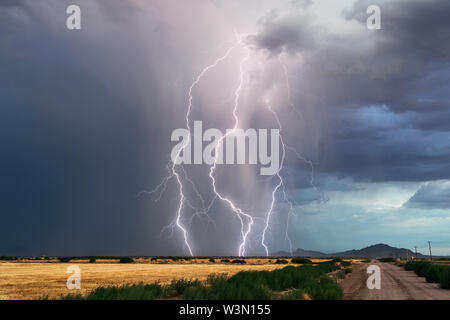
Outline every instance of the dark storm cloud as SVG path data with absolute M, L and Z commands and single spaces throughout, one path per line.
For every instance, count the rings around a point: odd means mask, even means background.
M 16 43 L 27 48 L 35 48 L 28 53 L 22 52 L 21 59 L 0 54 L 0 59 L 8 64 L 2 68 L 1 89 L 2 101 L 1 134 L 2 156 L 0 160 L 2 204 L 2 223 L 8 226 L 8 232 L 2 232 L 0 251 L 5 253 L 26 254 L 63 254 L 61 248 L 65 246 L 68 252 L 81 254 L 89 242 L 96 241 L 98 246 L 91 253 L 103 249 L 105 253 L 115 245 L 115 251 L 120 252 L 123 248 L 120 242 L 125 240 L 118 227 L 127 228 L 127 220 L 123 217 L 136 205 L 133 201 L 137 178 L 129 168 L 138 165 L 139 148 L 140 122 L 138 113 L 123 108 L 121 99 L 94 78 L 81 66 L 74 63 L 69 52 L 58 43 L 48 38 L 31 39 L 27 36 L 22 39 L 16 38 Z M 109 237 L 108 233 L 116 233 L 115 238 Z M 34 58 L 40 63 L 34 65 Z M 39 42 L 41 49 L 36 51 Z
M 448 73 L 438 73 L 448 66 L 450 54 L 450 23 L 447 18 L 450 11 L 450 3 L 438 0 L 430 2 L 417 1 L 379 1 L 382 12 L 382 31 L 363 30 L 357 35 L 338 36 L 330 32 L 326 33 L 322 29 L 303 17 L 308 17 L 308 10 L 304 8 L 281 17 L 275 17 L 264 22 L 260 34 L 253 39 L 259 47 L 277 53 L 284 49 L 291 53 L 302 53 L 307 61 L 304 73 L 313 84 L 320 81 L 326 102 L 336 104 L 387 104 L 396 112 L 411 110 L 423 111 L 434 110 L 439 107 L 438 101 L 448 97 L 444 79 L 448 79 Z M 368 1 L 357 1 L 352 9 L 345 11 L 345 18 L 358 20 L 364 27 L 367 19 L 366 8 L 372 3 Z M 418 101 L 423 98 L 438 100 L 433 102 Z M 434 75 L 434 79 L 423 81 Z
M 284 51 L 293 54 L 306 50 L 311 50 L 316 44 L 317 35 L 318 30 L 312 24 L 312 19 L 309 15 L 305 13 L 305 9 L 310 5 L 310 2 L 302 2 L 293 4 L 291 12 L 288 16 L 280 16 L 278 12 L 274 11 L 271 12 L 261 20 L 262 28 L 261 32 L 256 36 L 249 37 L 250 42 L 256 43 L 258 47 L 264 48 L 273 54 L 277 55 Z
M 17 7 L 22 6 L 28 1 L 24 0 L 2 0 L 0 3 L 0 7 Z
M 26 23 L 27 14 L 25 9 L 26 1 L 16 0 L 18 1 L 12 0 L 6 0 L 0 2 L 0 35 L 7 33 L 18 28 L 20 24 Z
M 405 59 L 430 60 L 434 60 L 447 61 L 450 56 L 450 32 L 448 26 L 448 14 L 450 11 L 450 3 L 447 1 L 433 0 L 429 1 L 415 0 L 407 1 L 393 1 L 386 0 L 375 3 L 381 7 L 382 17 L 382 29 L 385 31 L 377 34 L 380 45 L 378 50 L 390 52 L 396 54 L 403 54 Z M 374 3 L 369 0 L 361 0 L 355 2 L 352 8 L 343 12 L 346 19 L 354 19 L 365 25 L 367 19 L 366 8 Z
M 333 127 L 331 134 L 333 138 L 324 145 L 320 166 L 344 176 L 353 176 L 355 180 L 378 181 L 423 181 L 450 178 L 450 142 L 448 129 L 438 127 L 442 119 L 435 119 L 433 124 L 433 118 L 445 117 L 448 113 L 427 113 L 428 117 L 418 117 L 417 113 L 399 114 L 392 113 L 387 107 L 379 106 L 357 108 L 341 109 L 340 114 L 336 116 L 335 121 L 339 126 Z M 424 128 L 424 121 L 428 121 L 429 128 Z
M 0 18 L 9 16 L 8 25 L 14 27 L 0 34 L 0 113 L 0 138 L 1 152 L 0 163 L 1 223 L 4 228 L 0 236 L 0 254 L 26 255 L 145 254 L 171 248 L 171 243 L 158 248 L 157 238 L 161 227 L 168 221 L 166 216 L 154 219 L 149 201 L 135 198 L 138 192 L 149 185 L 149 181 L 157 181 L 163 174 L 159 162 L 153 170 L 143 171 L 143 167 L 153 167 L 150 153 L 159 150 L 164 154 L 169 151 L 159 147 L 158 137 L 162 134 L 169 136 L 169 129 L 157 120 L 163 107 L 157 85 L 161 78 L 144 67 L 138 52 L 149 55 L 124 29 L 114 33 L 114 41 L 100 36 L 103 30 L 114 26 L 88 17 L 101 17 L 102 13 L 96 14 L 94 7 L 83 11 L 85 18 L 83 26 L 90 31 L 70 32 L 65 28 L 65 7 L 63 2 L 34 1 L 32 6 L 27 1 L 0 2 Z M 141 62 L 129 65 L 133 59 Z M 143 98 L 151 96 L 151 102 Z
M 450 2 L 446 1 L 380 1 L 382 30 L 372 31 L 365 28 L 367 16 L 366 9 L 373 1 L 356 1 L 353 6 L 342 13 L 345 19 L 359 21 L 361 30 L 342 36 L 332 30 L 325 31 L 310 20 L 301 18 L 308 15 L 308 7 L 287 15 L 274 17 L 262 24 L 261 33 L 252 39 L 259 47 L 276 55 L 283 51 L 301 56 L 305 63 L 296 71 L 296 77 L 303 80 L 297 85 L 304 94 L 295 96 L 295 104 L 308 112 L 319 112 L 329 119 L 323 124 L 326 128 L 317 160 L 320 164 L 320 170 L 330 171 L 343 176 L 353 176 L 356 180 L 379 181 L 418 181 L 450 178 L 450 150 L 447 142 L 450 137 L 450 93 L 448 89 L 450 74 Z M 311 101 L 310 96 L 319 97 Z M 372 108 L 373 112 L 366 114 Z
M 17 28 L 0 34 L 0 93 L 1 99 L 0 134 L 1 155 L 0 160 L 0 192 L 2 196 L 0 207 L 2 226 L 8 226 L 0 235 L 0 254 L 25 255 L 45 254 L 50 255 L 181 255 L 187 253 L 176 230 L 165 229 L 173 220 L 178 192 L 174 180 L 170 181 L 166 192 L 158 203 L 150 196 L 135 197 L 142 190 L 153 189 L 167 173 L 165 166 L 171 149 L 170 136 L 173 129 L 183 126 L 187 90 L 192 78 L 210 56 L 201 56 L 193 46 L 203 27 L 193 15 L 199 7 L 186 5 L 182 12 L 173 13 L 172 7 L 181 11 L 179 2 L 155 1 L 161 12 L 148 11 L 148 1 L 75 1 L 82 7 L 82 30 L 70 31 L 65 27 L 66 6 L 73 1 L 47 0 L 26 2 L 22 7 L 1 7 L 0 15 L 15 8 L 23 19 L 14 20 Z M 210 254 L 229 254 L 239 236 L 239 228 L 204 231 L 204 226 L 200 223 L 191 227 L 192 234 L 199 228 L 198 248 L 202 244 Z M 225 205 L 219 204 L 215 209 L 217 223 L 228 223 L 230 214 L 217 214 L 226 210 Z M 209 49 L 208 40 L 217 45 L 216 31 L 211 29 L 212 36 L 201 38 L 201 49 Z M 193 25 L 193 32 L 185 33 L 185 26 Z
M 390 87 L 389 94 L 390 99 L 386 101 L 394 111 L 401 112 L 412 110 L 420 112 L 434 111 L 448 107 L 449 96 L 446 87 L 449 78 L 450 48 L 450 24 L 448 17 L 450 10 L 450 3 L 446 1 L 415 1 L 380 1 L 376 3 L 381 7 L 382 17 L 382 31 L 374 33 L 375 48 L 366 61 L 379 61 L 372 65 L 378 69 L 372 72 L 372 76 L 377 76 L 380 69 L 386 72 L 382 81 L 387 85 L 383 88 Z M 344 16 L 348 19 L 354 19 L 365 25 L 367 17 L 365 10 L 372 2 L 366 0 L 355 2 L 353 8 L 345 12 Z M 366 102 L 371 103 L 381 102 L 376 100 Z
M 443 181 L 434 181 L 421 186 L 419 190 L 403 205 L 406 207 L 412 208 L 427 209 L 450 209 L 450 183 Z
M 52 254 L 56 255 L 121 254 L 186 254 L 178 230 L 161 232 L 172 220 L 178 198 L 176 184 L 172 181 L 158 204 L 153 197 L 134 197 L 140 190 L 154 188 L 166 174 L 165 166 L 171 146 L 168 140 L 173 129 L 183 126 L 187 92 L 193 77 L 224 48 L 216 49 L 218 44 L 233 37 L 234 18 L 220 11 L 220 7 L 241 8 L 242 21 L 235 24 L 244 30 L 251 7 L 261 2 L 224 2 L 213 8 L 208 0 L 195 2 L 128 0 L 67 1 L 51 0 L 0 0 L 0 94 L 1 98 L 0 137 L 1 150 L 0 165 L 1 220 L 5 230 L 0 235 L 0 254 Z M 293 201 L 302 205 L 318 202 L 322 192 L 358 192 L 363 190 L 353 182 L 402 180 L 415 181 L 450 179 L 450 96 L 448 89 L 450 66 L 448 62 L 450 22 L 442 18 L 450 12 L 446 2 L 430 1 L 426 7 L 417 1 L 382 1 L 382 32 L 364 29 L 366 2 L 359 1 L 345 12 L 346 19 L 360 21 L 361 29 L 344 36 L 320 25 L 310 13 L 311 0 L 288 1 L 287 7 L 261 14 L 259 35 L 251 39 L 252 44 L 275 56 L 285 51 L 292 60 L 299 56 L 303 63 L 298 69 L 290 68 L 292 96 L 307 120 L 286 127 L 286 131 L 314 161 L 319 192 L 310 186 L 310 167 L 303 162 L 288 175 Z M 191 239 L 200 254 L 233 254 L 239 234 L 238 219 L 230 220 L 230 209 L 218 201 L 210 212 L 218 228 L 205 228 L 203 220 L 194 220 Z M 194 112 L 200 114 L 204 91 L 217 103 L 219 95 L 211 86 L 215 77 L 229 78 L 231 96 L 236 79 L 227 72 L 237 65 L 233 59 L 196 90 Z M 250 192 L 256 193 L 249 180 L 236 187 L 231 176 L 223 179 L 220 188 L 242 189 L 242 205 L 256 213 L 264 204 L 259 193 L 256 202 Z M 65 7 L 73 2 L 82 5 L 82 31 L 65 30 Z M 433 197 L 441 199 L 446 191 L 428 191 L 409 203 L 424 206 Z M 206 168 L 188 168 L 192 179 L 199 178 Z M 198 185 L 210 193 L 208 175 Z M 196 193 L 187 186 L 186 193 L 194 199 Z M 211 117 L 222 118 L 222 114 L 214 110 Z

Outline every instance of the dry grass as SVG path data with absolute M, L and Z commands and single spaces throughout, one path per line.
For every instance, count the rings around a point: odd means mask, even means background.
M 243 270 L 272 270 L 283 266 L 270 264 L 261 265 L 203 264 L 149 264 L 139 263 L 135 264 L 101 263 L 90 264 L 86 263 L 78 263 L 81 270 L 81 293 L 84 294 L 98 286 L 127 284 L 128 283 L 152 283 L 158 281 L 162 283 L 166 283 L 174 279 L 187 278 L 196 278 L 204 281 L 210 273 L 223 274 L 234 274 Z M 69 274 L 65 274 L 67 267 L 76 263 L 0 263 L 0 299 L 35 299 L 45 296 L 56 298 L 62 295 L 73 293 L 78 290 L 68 290 L 65 285 Z
M 158 282 L 167 283 L 174 279 L 186 278 L 204 280 L 212 273 L 231 275 L 244 270 L 273 270 L 287 265 L 273 264 L 277 259 L 247 258 L 247 263 L 242 265 L 238 264 L 220 263 L 220 259 L 216 259 L 217 263 L 212 263 L 205 259 L 193 259 L 189 261 L 175 261 L 168 260 L 164 263 L 149 262 L 149 259 L 134 259 L 138 263 L 128 264 L 121 264 L 114 260 L 99 260 L 95 263 L 90 263 L 86 260 L 73 260 L 68 263 L 38 261 L 0 262 L 0 299 L 37 299 L 46 296 L 54 298 L 71 293 L 80 293 L 84 294 L 99 286 L 130 284 L 139 282 L 148 283 Z M 66 289 L 66 282 L 69 275 L 66 273 L 67 267 L 74 264 L 79 266 L 81 270 L 81 283 L 82 289 L 78 292 Z M 319 263 L 327 259 L 312 259 L 313 263 Z

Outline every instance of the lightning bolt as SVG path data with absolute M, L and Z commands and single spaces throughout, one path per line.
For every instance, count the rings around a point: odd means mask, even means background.
M 292 257 L 293 251 L 293 245 L 290 237 L 289 234 L 290 221 L 291 217 L 292 216 L 296 217 L 293 204 L 289 199 L 287 195 L 285 186 L 283 183 L 282 188 L 283 195 L 283 199 L 289 206 L 289 210 L 287 214 L 286 224 L 285 233 L 285 239 L 289 244 L 289 251 Z
M 184 240 L 184 244 L 191 256 L 193 256 L 193 251 L 189 240 L 188 229 L 183 222 L 183 209 L 187 206 L 195 211 L 190 220 L 189 229 L 194 218 L 200 215 L 207 215 L 217 197 L 222 200 L 231 202 L 232 201 L 223 197 L 216 190 L 214 181 L 214 191 L 216 194 L 208 206 L 205 206 L 205 202 L 203 198 L 193 182 L 188 176 L 182 164 L 177 164 L 181 155 L 189 144 L 191 139 L 190 134 L 183 145 L 179 149 L 175 157 L 174 161 L 169 161 L 167 165 L 168 173 L 156 187 L 151 192 L 141 191 L 137 196 L 144 194 L 152 195 L 158 193 L 159 195 L 155 201 L 159 200 L 166 189 L 169 181 L 175 178 L 179 192 L 179 200 L 174 221 L 168 226 L 162 229 L 171 228 L 176 227 L 180 230 Z M 243 37 L 236 34 L 237 40 L 233 46 L 229 47 L 225 53 L 211 64 L 202 69 L 200 73 L 195 77 L 188 90 L 187 110 L 185 115 L 186 129 L 191 133 L 190 121 L 190 117 L 193 104 L 193 92 L 203 78 L 207 73 L 229 57 L 233 50 L 241 46 Z M 185 187 L 183 183 L 183 178 L 192 186 L 194 192 L 199 198 L 202 204 L 203 209 L 199 209 L 190 202 L 185 193 Z M 236 94 L 240 93 L 242 86 L 242 79 Z M 233 210 L 238 210 L 244 215 L 243 211 L 233 205 Z M 237 109 L 238 96 L 235 100 L 235 109 Z M 214 179 L 213 173 L 215 166 L 210 175 Z M 180 169 L 183 173 L 183 177 L 180 175 Z M 248 234 L 248 232 L 243 234 Z
M 279 188 L 283 186 L 283 191 L 285 188 L 283 179 L 280 173 L 283 167 L 285 158 L 285 144 L 283 140 L 282 131 L 282 126 L 277 113 L 273 110 L 270 104 L 268 104 L 268 109 L 274 116 L 278 124 L 280 132 L 280 141 L 282 145 L 282 155 L 280 165 L 277 171 L 276 175 L 279 181 L 275 187 L 272 192 L 272 200 L 268 211 L 266 215 L 265 224 L 262 235 L 261 243 L 265 250 L 267 256 L 269 256 L 269 250 L 265 240 L 266 236 L 266 232 L 268 231 L 270 223 L 271 216 L 274 208 L 275 202 L 275 196 Z
M 240 62 L 240 77 L 239 84 L 235 92 L 234 107 L 232 113 L 235 121 L 233 129 L 230 130 L 219 139 L 215 147 L 215 156 L 213 164 L 210 168 L 209 176 L 212 182 L 213 191 L 218 198 L 228 204 L 229 206 L 239 219 L 241 224 L 241 232 L 242 240 L 238 249 L 238 256 L 244 256 L 247 239 L 253 225 L 254 221 L 252 216 L 244 212 L 241 208 L 237 207 L 231 199 L 223 196 L 217 189 L 216 184 L 216 180 L 214 176 L 214 173 L 217 167 L 217 162 L 219 154 L 218 149 L 219 147 L 223 146 L 223 142 L 226 137 L 234 134 L 239 127 L 239 120 L 237 113 L 240 96 L 244 82 L 244 75 L 243 66 L 250 56 L 250 50 L 246 48 L 247 54 Z M 245 227 L 244 219 L 248 220 L 247 227 L 246 229 Z
M 315 183 L 315 170 L 313 162 L 300 154 L 295 148 L 288 146 L 285 148 L 293 153 L 300 160 L 306 164 L 310 167 L 310 180 L 309 182 L 312 188 L 319 194 L 320 198 L 320 202 L 325 202 L 323 193 L 318 188 Z M 278 60 L 283 72 L 285 79 L 286 92 L 289 106 L 291 107 L 291 110 L 297 113 L 301 120 L 304 120 L 302 113 L 295 106 L 291 98 L 291 89 L 288 72 L 288 69 L 285 63 L 284 63 L 279 55 Z
M 292 101 L 291 96 L 291 89 L 288 72 L 287 66 L 282 62 L 281 56 L 282 55 L 278 56 L 278 61 L 281 66 L 285 80 L 286 91 L 288 103 L 291 108 L 292 111 L 296 113 L 302 119 L 300 120 L 304 120 L 302 115 L 298 108 L 296 108 Z
M 264 248 L 267 256 L 269 256 L 269 250 L 266 241 L 266 234 L 270 227 L 270 222 L 272 214 L 273 213 L 276 200 L 276 193 L 281 189 L 283 196 L 283 201 L 289 205 L 289 210 L 287 215 L 285 233 L 285 239 L 288 241 L 291 255 L 292 255 L 292 242 L 289 235 L 289 228 L 291 216 L 295 216 L 293 203 L 290 200 L 287 195 L 286 188 L 281 172 L 283 169 L 285 157 L 286 149 L 292 152 L 301 160 L 305 163 L 310 166 L 311 172 L 309 183 L 321 197 L 321 202 L 323 202 L 323 195 L 316 186 L 314 180 L 314 165 L 312 161 L 307 159 L 300 154 L 295 148 L 291 147 L 284 142 L 282 125 L 278 115 L 273 109 L 270 103 L 267 103 L 267 108 L 273 115 L 278 125 L 280 132 L 280 140 L 282 147 L 282 155 L 279 169 L 275 175 L 278 179 L 278 182 L 272 191 L 271 196 L 271 202 L 265 217 L 265 223 L 262 235 L 261 244 Z M 291 88 L 287 68 L 279 55 L 278 60 L 280 65 L 281 65 L 285 80 L 286 91 L 288 103 L 292 111 L 296 112 L 303 121 L 303 117 L 301 113 L 294 105 L 291 98 Z
M 182 218 L 183 208 L 186 197 L 183 191 L 183 184 L 179 174 L 177 170 L 177 163 L 179 158 L 181 154 L 184 150 L 189 144 L 191 139 L 189 135 L 185 142 L 181 147 L 176 155 L 175 160 L 172 165 L 171 172 L 172 170 L 172 175 L 176 178 L 179 188 L 179 195 L 180 195 L 178 208 L 176 214 L 176 225 L 181 231 L 184 239 L 184 243 L 188 250 L 191 256 L 193 256 L 193 251 L 188 239 L 188 234 L 187 229 L 183 225 L 181 221 Z M 194 80 L 189 88 L 188 93 L 188 105 L 185 120 L 186 118 L 186 128 L 189 132 L 191 131 L 190 122 L 190 116 L 192 108 L 193 102 L 193 91 L 207 72 L 215 67 L 229 56 L 233 50 L 239 46 L 241 41 L 229 48 L 223 56 L 214 61 L 214 63 L 204 68 L 200 73 Z
M 168 173 L 156 187 L 151 192 L 141 191 L 138 196 L 144 193 L 151 195 L 158 194 L 155 201 L 159 201 L 169 182 L 174 179 L 178 185 L 179 197 L 175 217 L 171 224 L 164 228 L 171 228 L 172 232 L 174 228 L 178 228 L 183 238 L 184 245 L 191 256 L 195 255 L 188 235 L 195 217 L 205 216 L 210 218 L 208 214 L 214 202 L 218 199 L 226 203 L 240 222 L 241 241 L 237 249 L 238 256 L 245 256 L 248 239 L 255 221 L 253 216 L 243 210 L 229 197 L 224 196 L 218 189 L 215 175 L 217 168 L 219 153 L 219 148 L 223 146 L 225 139 L 236 132 L 240 128 L 238 113 L 240 98 L 244 87 L 245 79 L 244 65 L 249 60 L 251 53 L 250 49 L 243 43 L 243 39 L 250 34 L 236 35 L 236 42 L 220 57 L 200 71 L 188 88 L 187 109 L 185 117 L 186 129 L 191 133 L 190 120 L 193 103 L 193 92 L 206 74 L 228 58 L 236 48 L 243 47 L 246 51 L 245 56 L 239 62 L 239 79 L 237 87 L 234 93 L 234 102 L 232 112 L 234 127 L 219 139 L 214 147 L 215 153 L 214 161 L 209 170 L 209 176 L 214 197 L 207 206 L 204 199 L 193 181 L 189 178 L 183 165 L 178 163 L 182 153 L 189 146 L 191 138 L 190 134 L 178 151 L 174 160 L 170 160 L 166 166 Z M 295 149 L 287 145 L 284 140 L 282 124 L 276 112 L 269 103 L 268 109 L 273 115 L 278 125 L 282 147 L 282 153 L 280 165 L 276 173 L 271 178 L 276 177 L 278 181 L 271 193 L 271 200 L 269 208 L 265 215 L 264 226 L 261 237 L 261 244 L 269 257 L 269 248 L 267 243 L 266 234 L 270 229 L 271 218 L 275 209 L 277 193 L 281 190 L 283 197 L 283 201 L 289 205 L 289 210 L 286 225 L 285 238 L 289 244 L 290 250 L 292 254 L 292 242 L 289 236 L 289 227 L 291 216 L 295 217 L 294 206 L 288 196 L 282 174 L 287 150 L 291 151 L 301 160 L 310 166 L 311 170 L 310 184 L 319 193 L 318 189 L 314 183 L 314 166 L 312 162 L 304 157 Z M 279 62 L 282 67 L 285 78 L 286 91 L 289 104 L 294 111 L 303 119 L 301 114 L 291 101 L 291 90 L 286 66 L 279 57 Z M 185 182 L 189 184 L 201 203 L 201 208 L 194 205 L 186 196 L 186 190 L 188 186 Z M 183 216 L 186 207 L 194 211 L 187 223 Z

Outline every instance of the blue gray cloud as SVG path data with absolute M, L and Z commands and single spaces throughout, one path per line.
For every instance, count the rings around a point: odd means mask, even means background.
M 350 26 L 351 32 L 343 32 L 316 20 L 315 1 L 204 1 L 200 2 L 164 1 L 78 0 L 83 10 L 82 32 L 70 32 L 65 29 L 65 7 L 74 1 L 44 0 L 5 0 L 0 2 L 0 142 L 2 149 L 0 164 L 1 220 L 6 230 L 0 234 L 0 254 L 185 254 L 176 232 L 171 240 L 160 230 L 171 221 L 177 194 L 170 187 L 158 204 L 150 197 L 134 198 L 139 191 L 153 188 L 165 174 L 165 164 L 171 148 L 169 137 L 173 129 L 183 126 L 187 91 L 194 75 L 233 40 L 235 27 L 239 32 L 254 31 L 258 34 L 248 40 L 267 65 L 266 75 L 252 73 L 252 88 L 260 86 L 268 91 L 284 86 L 277 59 L 280 55 L 288 64 L 292 100 L 303 116 L 302 121 L 288 113 L 280 115 L 286 123 L 286 139 L 314 163 L 318 193 L 310 184 L 310 167 L 301 161 L 289 159 L 286 177 L 289 195 L 298 205 L 298 225 L 292 227 L 294 244 L 310 249 L 324 249 L 327 244 L 340 243 L 332 250 L 346 250 L 351 246 L 362 247 L 378 240 L 376 232 L 394 220 L 397 233 L 379 235 L 379 242 L 393 242 L 408 234 L 408 227 L 420 225 L 417 219 L 430 208 L 442 220 L 438 226 L 433 220 L 420 237 L 449 226 L 445 214 L 448 207 L 450 171 L 450 30 L 450 2 L 436 0 L 378 1 L 382 11 L 382 31 L 370 31 L 365 28 L 366 9 L 370 1 L 349 1 L 339 21 Z M 232 254 L 237 235 L 229 212 L 218 204 L 211 214 L 221 228 L 194 224 L 200 254 Z M 233 60 L 205 82 L 197 94 L 194 114 L 217 124 L 228 119 L 206 108 L 211 101 L 223 108 L 232 94 L 235 78 L 227 74 L 236 67 Z M 241 183 L 227 191 L 236 192 L 248 209 L 258 213 L 265 208 L 261 195 L 246 175 L 239 175 Z M 404 194 L 393 199 L 394 203 L 370 203 L 370 190 L 395 186 L 393 194 L 417 185 L 424 184 L 414 195 L 410 194 L 402 210 L 394 207 Z M 194 168 L 190 173 L 206 191 L 206 178 Z M 282 216 L 277 214 L 273 234 L 284 232 Z M 267 115 L 256 113 L 246 121 L 257 124 L 266 119 Z M 320 203 L 320 192 L 334 194 L 326 204 Z M 221 186 L 225 189 L 235 176 L 227 176 Z M 341 240 L 343 233 L 350 241 Z
M 433 181 L 435 182 L 430 182 L 423 185 L 420 188 L 404 205 L 404 206 L 412 208 L 429 209 L 450 209 L 450 181 Z

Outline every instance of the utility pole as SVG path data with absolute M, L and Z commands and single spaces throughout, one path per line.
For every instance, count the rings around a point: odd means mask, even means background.
M 431 241 L 427 241 L 429 245 L 430 259 L 431 262 L 432 260 L 432 256 L 431 245 Z
M 417 246 L 414 246 L 415 250 L 415 258 L 417 259 L 418 258 L 417 255 Z

